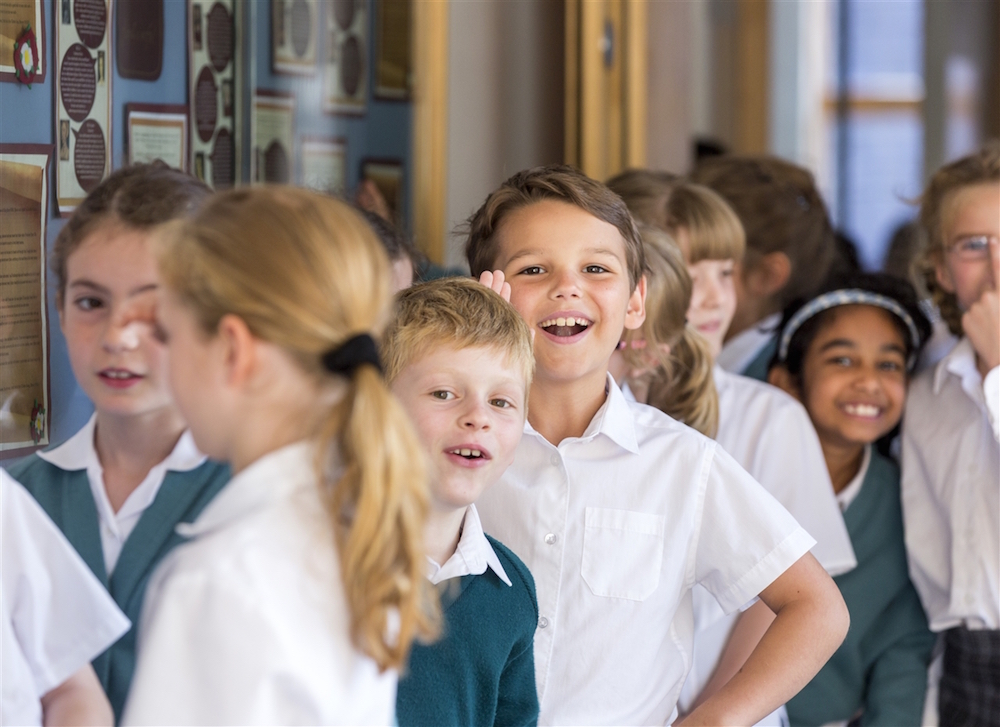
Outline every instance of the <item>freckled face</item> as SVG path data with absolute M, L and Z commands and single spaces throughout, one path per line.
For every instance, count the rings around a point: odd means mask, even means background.
M 159 281 L 155 261 L 149 246 L 149 232 L 131 229 L 117 224 L 106 224 L 94 230 L 67 259 L 65 292 L 60 314 L 60 325 L 66 340 L 71 365 L 77 381 L 98 411 L 120 415 L 140 415 L 174 407 L 166 379 L 166 350 L 153 334 L 155 311 Z
M 822 441 L 837 446 L 863 445 L 873 442 L 892 430 L 901 418 L 906 392 L 907 379 L 904 338 L 891 313 L 873 306 L 851 305 L 831 310 L 825 323 L 810 345 L 805 357 L 802 375 L 802 396 L 804 404 Z
M 497 233 L 498 245 L 497 268 L 502 270 L 511 286 L 511 302 L 534 331 L 534 349 L 536 361 L 536 380 L 569 381 L 594 380 L 603 382 L 611 358 L 625 329 L 638 329 L 645 317 L 645 280 L 632 290 L 629 282 L 625 243 L 616 227 L 571 204 L 552 200 L 544 200 L 516 210 L 503 221 Z
M 427 449 L 432 467 L 431 492 L 435 506 L 443 510 L 462 508 L 476 501 L 486 488 L 497 481 L 513 460 L 516 447 L 522 435 L 525 418 L 526 385 L 522 374 L 497 351 L 489 348 L 462 348 L 443 347 L 429 352 L 404 368 L 392 384 L 392 390 L 412 419 Z

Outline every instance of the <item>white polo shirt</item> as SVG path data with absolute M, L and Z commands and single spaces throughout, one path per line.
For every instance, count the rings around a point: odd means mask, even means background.
M 911 580 L 919 593 L 933 632 L 963 625 L 971 629 L 1000 629 L 1000 406 L 1000 367 L 992 369 L 984 381 L 975 364 L 975 351 L 966 337 L 934 367 L 921 373 L 910 386 L 903 424 L 901 485 L 904 525 Z
M 1 674 L 0 725 L 40 725 L 42 721 L 40 698 L 63 682 L 118 640 L 130 628 L 130 622 L 120 611 L 111 597 L 61 532 L 24 488 L 4 470 L 0 470 L 0 532 L 2 563 L 0 570 L 0 638 Z
M 161 462 L 153 467 L 139 485 L 128 497 L 116 513 L 112 507 L 104 484 L 103 469 L 96 450 L 95 442 L 96 414 L 82 428 L 65 442 L 52 450 L 37 453 L 42 459 L 66 471 L 86 470 L 88 480 L 99 518 L 101 541 L 107 575 L 111 576 L 126 541 L 147 508 L 153 503 L 168 471 L 188 471 L 198 468 L 207 458 L 197 448 L 189 429 L 184 432 L 170 454 Z
M 691 588 L 701 582 L 728 613 L 748 603 L 813 546 L 815 542 L 773 498 L 712 441 L 653 408 L 628 402 L 609 376 L 609 395 L 582 436 L 551 445 L 527 423 L 512 467 L 478 501 L 484 526 L 523 559 L 535 578 L 540 617 L 535 637 L 535 670 L 541 710 L 539 724 L 666 724 L 671 717 L 689 665 L 694 627 Z

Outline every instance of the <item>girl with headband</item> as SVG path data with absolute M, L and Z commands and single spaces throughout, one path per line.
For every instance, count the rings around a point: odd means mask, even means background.
M 391 313 L 389 261 L 366 222 L 344 203 L 300 189 L 256 187 L 217 194 L 191 222 L 162 234 L 157 255 L 164 287 L 157 315 L 170 356 L 170 383 L 198 446 L 213 458 L 229 462 L 235 477 L 183 535 L 191 539 L 160 568 L 150 585 L 140 633 L 138 666 L 123 721 L 136 724 L 392 724 L 397 675 L 414 638 L 434 636 L 437 609 L 425 571 L 422 541 L 427 499 L 423 450 L 404 413 L 383 383 L 374 341 Z
M 934 641 L 918 596 L 908 576 L 899 492 L 900 474 L 896 463 L 879 453 L 873 444 L 895 430 L 901 419 L 909 377 L 931 329 L 913 289 L 907 282 L 885 275 L 854 275 L 803 305 L 790 307 L 785 312 L 768 380 L 802 402 L 814 425 L 858 563 L 857 568 L 834 578 L 851 613 L 851 628 L 843 644 L 809 684 L 786 705 L 792 725 L 846 723 L 863 714 L 862 724 L 921 724 L 929 663 Z

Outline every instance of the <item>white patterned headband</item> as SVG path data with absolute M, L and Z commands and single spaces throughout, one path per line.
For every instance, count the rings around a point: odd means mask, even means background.
M 778 360 L 784 362 L 787 358 L 791 340 L 795 333 L 807 320 L 824 311 L 836 307 L 847 305 L 871 305 L 887 310 L 899 318 L 906 326 L 910 335 L 913 353 L 906 364 L 910 370 L 916 362 L 916 352 L 920 347 L 920 335 L 914 320 L 898 302 L 891 298 L 864 290 L 854 289 L 842 289 L 829 292 L 817 297 L 797 311 L 784 327 L 778 349 Z

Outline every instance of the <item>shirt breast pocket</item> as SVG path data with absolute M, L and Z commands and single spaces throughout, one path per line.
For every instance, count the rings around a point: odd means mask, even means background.
M 595 595 L 599 596 L 641 601 L 653 593 L 658 586 L 663 557 L 665 518 L 660 515 L 623 510 L 587 507 L 585 513 L 585 527 L 582 566 L 582 577 Z

